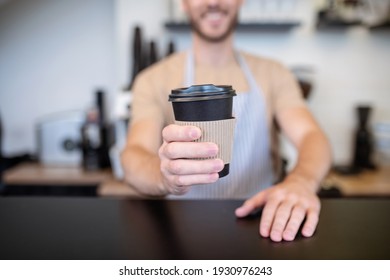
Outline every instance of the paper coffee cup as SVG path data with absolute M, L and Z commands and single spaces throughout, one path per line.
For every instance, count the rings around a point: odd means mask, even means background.
M 236 95 L 235 91 L 232 87 L 227 85 L 217 86 L 210 84 L 196 85 L 186 88 L 181 88 L 172 90 L 169 99 L 172 103 L 175 119 L 175 123 L 179 125 L 189 125 L 199 127 L 202 131 L 202 137 L 194 141 L 199 142 L 215 142 L 219 147 L 219 154 L 214 158 L 221 158 L 225 164 L 224 169 L 219 173 L 219 177 L 223 177 L 229 174 L 229 165 L 231 160 L 235 122 L 235 120 L 232 115 L 233 99 Z

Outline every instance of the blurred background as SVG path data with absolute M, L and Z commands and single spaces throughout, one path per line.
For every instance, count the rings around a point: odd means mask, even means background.
M 84 171 L 65 171 L 66 177 L 78 176 L 85 171 L 111 170 L 115 179 L 122 178 L 118 159 L 125 135 L 131 103 L 131 84 L 134 77 L 140 70 L 175 51 L 184 50 L 190 46 L 190 30 L 180 6 L 180 0 L 87 0 L 83 1 L 31 0 L 0 0 L 0 155 L 4 179 L 3 190 L 8 185 L 24 185 L 39 184 L 30 175 L 35 172 L 41 179 L 47 168 L 59 167 L 80 168 Z M 237 49 L 280 60 L 295 73 L 305 91 L 308 105 L 329 138 L 333 149 L 335 170 L 340 174 L 356 176 L 363 169 L 377 170 L 390 165 L 390 40 L 390 0 L 247 0 L 240 14 L 240 21 L 235 38 Z M 22 161 L 40 165 L 22 173 L 4 174 Z M 283 147 L 289 167 L 293 165 L 295 158 L 294 150 L 284 140 Z M 380 183 L 381 193 L 390 194 L 389 177 L 385 177 Z M 54 185 L 56 175 L 50 175 L 49 185 Z M 60 185 L 67 186 L 70 182 L 62 177 Z M 330 184 L 343 181 L 334 177 Z M 85 184 L 100 182 L 100 177 Z M 364 149 L 366 155 L 356 155 Z M 20 180 L 27 171 L 28 177 Z

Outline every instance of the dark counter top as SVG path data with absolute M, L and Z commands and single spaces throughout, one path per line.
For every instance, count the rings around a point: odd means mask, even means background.
M 389 243 L 390 229 L 390 199 L 323 199 L 320 221 L 315 235 L 311 238 L 297 237 L 296 241 L 275 243 L 258 235 L 259 216 L 242 219 L 237 219 L 234 215 L 234 210 L 242 201 L 205 200 L 199 201 L 108 199 L 100 198 L 76 198 L 2 197 L 0 201 L 0 259 L 172 259 L 364 259 L 390 259 L 390 247 Z

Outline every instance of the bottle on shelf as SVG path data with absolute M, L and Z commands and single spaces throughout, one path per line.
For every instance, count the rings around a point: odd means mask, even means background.
M 100 161 L 99 151 L 101 146 L 100 131 L 98 112 L 97 112 L 96 108 L 91 108 L 86 114 L 86 118 L 85 122 L 81 128 L 82 144 L 81 142 L 82 154 L 82 165 L 85 170 L 92 171 L 100 169 L 100 165 L 99 161 Z
M 1 114 L 0 117 L 0 163 L 1 165 L 2 155 L 2 137 L 3 139 L 2 130 L 2 123 Z
M 175 51 L 175 45 L 173 41 L 169 41 L 167 50 L 167 54 L 166 55 L 168 56 L 174 53 Z
M 126 91 L 130 91 L 133 85 L 134 80 L 136 76 L 144 67 L 144 54 L 142 50 L 142 34 L 141 27 L 139 26 L 135 26 L 133 30 L 133 36 L 131 44 L 130 44 L 132 48 L 130 52 L 132 58 L 130 66 L 131 71 L 132 71 L 131 75 L 131 79 L 129 83 L 124 89 Z
M 96 92 L 96 105 L 87 112 L 85 122 L 81 129 L 82 141 L 83 167 L 87 170 L 96 170 L 110 167 L 109 149 L 112 143 L 112 139 L 111 126 L 107 123 L 105 115 L 105 110 L 104 93 L 101 89 Z
M 101 144 L 99 152 L 99 162 L 100 168 L 106 168 L 110 167 L 109 149 L 112 144 L 112 131 L 111 126 L 108 122 L 106 117 L 104 93 L 101 89 L 96 92 L 96 105 L 98 109 L 99 123 L 99 131 Z
M 150 42 L 149 55 L 149 59 L 148 66 L 152 65 L 153 64 L 158 61 L 158 57 L 156 44 L 154 40 L 151 40 Z
M 0 187 L 1 189 L 2 179 L 3 164 L 2 147 L 2 140 L 3 136 L 2 125 L 1 114 L 0 116 Z
M 353 166 L 358 169 L 375 169 L 375 165 L 372 160 L 373 146 L 373 137 L 368 123 L 371 111 L 372 111 L 372 107 L 368 106 L 358 106 L 356 109 L 358 124 L 355 134 L 355 136 Z

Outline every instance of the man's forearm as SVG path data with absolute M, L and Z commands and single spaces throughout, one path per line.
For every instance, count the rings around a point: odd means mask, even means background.
M 124 178 L 126 182 L 135 188 L 141 193 L 148 195 L 157 196 L 163 196 L 167 194 L 167 192 L 162 185 L 160 169 L 160 160 L 157 155 L 151 153 L 147 151 L 141 147 L 135 146 L 129 146 L 123 151 L 121 159 L 124 172 Z
M 320 131 L 314 131 L 307 134 L 304 138 L 301 144 L 298 148 L 298 160 L 296 165 L 287 177 L 286 180 L 301 180 L 308 184 L 307 185 L 311 187 L 314 192 L 318 191 L 321 182 L 326 175 L 329 170 L 331 162 L 331 149 L 328 141 L 324 134 Z

